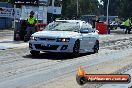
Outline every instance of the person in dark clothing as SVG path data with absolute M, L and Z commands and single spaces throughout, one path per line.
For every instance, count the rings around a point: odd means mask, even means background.
M 98 19 L 97 15 L 95 19 L 94 18 L 92 22 L 94 23 L 92 24 L 93 26 L 94 29 L 96 27 L 96 23 L 100 22 L 99 21 L 99 17 Z

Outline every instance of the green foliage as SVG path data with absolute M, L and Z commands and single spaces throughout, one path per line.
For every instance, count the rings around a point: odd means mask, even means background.
M 79 15 L 105 15 L 106 17 L 107 3 L 108 0 L 102 0 L 103 1 L 103 5 L 102 5 L 98 3 L 98 0 L 79 0 Z M 109 4 L 109 15 L 117 16 L 125 18 L 132 17 L 132 0 L 109 0 L 110 1 Z M 63 9 L 62 13 L 63 13 L 62 15 L 69 18 L 73 16 L 76 16 L 77 14 L 77 5 L 76 1 L 78 0 L 63 0 Z
M 81 15 L 106 15 L 107 6 L 107 2 L 108 0 L 100 0 L 104 2 L 102 6 L 98 1 L 99 0 L 78 0 L 79 2 L 79 7 L 78 5 L 79 11 L 78 15 L 80 16 Z M 132 17 L 132 0 L 109 0 L 110 1 L 109 8 L 109 15 L 117 15 L 117 16 L 126 18 L 128 17 Z M 77 16 L 77 0 L 62 0 L 62 16 L 67 18 L 71 18 L 75 16 Z M 10 3 L 14 0 L 0 0 L 0 2 L 10 2 Z
M 80 15 L 93 15 L 97 14 L 95 15 L 99 14 L 99 5 L 98 0 L 78 0 L 79 2 L 79 7 L 78 5 L 79 11 L 78 15 L 79 14 Z M 69 18 L 73 18 L 71 17 L 77 16 L 77 5 L 77 0 L 63 0 L 62 5 L 63 3 L 62 16 Z
M 132 17 L 132 5 L 131 7 L 132 3 L 132 0 L 109 0 L 110 1 L 109 8 L 109 15 L 116 15 L 120 17 L 129 18 L 127 17 Z M 107 2 L 108 0 L 102 0 L 104 3 L 103 8 L 105 16 L 106 14 Z

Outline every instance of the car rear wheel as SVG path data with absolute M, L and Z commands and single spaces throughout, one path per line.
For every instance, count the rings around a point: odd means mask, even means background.
M 33 56 L 38 56 L 40 53 L 40 51 L 31 50 L 30 52 L 32 55 Z
M 73 49 L 73 57 L 78 57 L 79 55 L 80 45 L 80 41 L 79 40 L 75 41 L 75 43 Z
M 96 41 L 93 49 L 94 49 L 94 53 L 98 53 L 99 47 L 99 41 Z

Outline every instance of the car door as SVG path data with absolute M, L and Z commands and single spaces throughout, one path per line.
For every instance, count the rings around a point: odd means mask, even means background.
M 91 30 L 91 28 L 87 27 L 83 28 L 82 27 L 80 34 L 81 32 L 82 37 L 81 46 L 81 48 L 87 52 L 91 52 L 92 51 L 96 40 L 95 39 L 94 35 L 94 31 Z
M 96 37 L 97 37 L 94 29 L 92 28 L 87 29 L 89 30 L 88 36 L 89 40 L 88 39 L 89 43 L 90 50 L 93 50 L 93 48 L 97 39 Z
M 84 27 L 86 28 L 81 28 L 80 32 L 82 37 L 82 40 L 80 46 L 81 44 L 80 48 L 87 52 L 89 48 L 89 43 L 90 45 L 89 41 L 89 37 L 90 37 L 88 33 L 88 28 Z

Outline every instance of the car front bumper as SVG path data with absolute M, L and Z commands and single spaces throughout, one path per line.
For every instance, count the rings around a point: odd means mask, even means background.
M 49 52 L 61 52 L 64 53 L 62 52 L 71 53 L 73 52 L 74 42 L 76 41 L 68 42 L 54 42 L 40 41 L 30 40 L 29 43 L 29 49 L 32 50 L 38 51 Z

